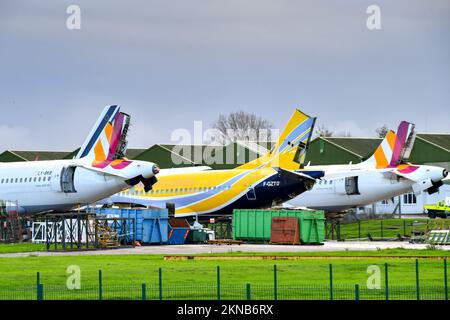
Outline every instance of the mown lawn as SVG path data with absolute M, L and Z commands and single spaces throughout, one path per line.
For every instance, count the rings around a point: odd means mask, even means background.
M 389 264 L 389 283 L 393 297 L 399 299 L 415 299 L 416 278 L 415 267 L 415 259 L 406 256 L 445 256 L 449 253 L 439 250 L 386 250 L 371 252 L 300 253 L 316 257 L 315 259 L 283 260 L 248 259 L 208 260 L 166 260 L 160 255 L 108 255 L 68 257 L 64 256 L 9 258 L 0 258 L 0 299 L 35 299 L 36 272 L 40 272 L 40 281 L 44 284 L 45 298 L 50 299 L 97 299 L 99 294 L 98 288 L 99 278 L 98 271 L 102 269 L 103 299 L 140 299 L 142 290 L 141 286 L 144 282 L 147 287 L 147 298 L 157 299 L 159 294 L 159 276 L 158 269 L 162 267 L 163 295 L 164 299 L 215 299 L 217 294 L 217 267 L 219 265 L 223 299 L 244 299 L 246 295 L 245 286 L 248 282 L 253 289 L 251 298 L 268 299 L 273 298 L 274 264 L 277 264 L 277 276 L 280 298 L 299 299 L 327 299 L 329 295 L 329 265 L 333 264 L 333 282 L 336 299 L 352 299 L 354 295 L 354 285 L 359 284 L 361 288 L 361 297 L 384 299 L 384 262 Z M 444 259 L 421 258 L 419 262 L 419 275 L 422 298 L 433 299 L 444 299 Z M 66 290 L 66 284 L 68 277 L 67 268 L 72 265 L 78 266 L 81 271 L 81 290 Z M 379 266 L 381 289 L 367 290 L 367 282 L 369 278 L 368 267 Z M 402 258 L 385 257 L 388 255 L 404 256 Z M 288 256 L 293 254 L 279 254 L 283 256 Z M 336 256 L 354 257 L 353 259 Z M 245 255 L 237 253 L 231 256 Z
M 44 244 L 24 243 L 13 243 L 11 244 L 0 244 L 0 254 L 3 253 L 11 253 L 28 252 L 45 251 L 46 249 L 46 245 Z
M 423 233 L 431 229 L 440 229 L 444 228 L 448 229 L 450 226 L 450 219 L 382 219 L 378 220 L 364 220 L 359 222 L 355 222 L 347 224 L 341 224 L 340 229 L 341 239 L 345 239 L 368 238 L 369 236 L 373 238 L 395 238 L 399 236 L 404 236 L 409 237 L 413 234 Z

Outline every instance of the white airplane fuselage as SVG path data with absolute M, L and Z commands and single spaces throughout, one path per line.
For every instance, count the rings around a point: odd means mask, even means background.
M 85 205 L 119 192 L 130 187 L 126 180 L 141 174 L 143 168 L 147 176 L 154 175 L 150 171 L 154 163 L 144 163 L 140 161 L 134 161 L 126 168 L 120 171 L 120 176 L 94 169 L 90 169 L 90 161 L 82 159 L 62 160 L 4 163 L 0 163 L 0 200 L 6 201 L 14 207 L 17 201 L 20 214 L 32 214 L 49 211 L 66 211 L 80 204 Z M 108 171 L 117 171 L 112 169 Z
M 287 202 L 285 206 L 304 207 L 323 210 L 330 212 L 340 212 L 348 209 L 367 205 L 407 193 L 412 192 L 414 185 L 418 187 L 423 186 L 421 191 L 425 191 L 430 187 L 430 183 L 437 183 L 446 177 L 447 173 L 443 168 L 430 166 L 420 166 L 415 172 L 411 173 L 411 179 L 403 176 L 397 175 L 385 169 L 378 169 L 357 165 L 333 165 L 329 166 L 313 166 L 305 167 L 309 170 L 323 170 L 326 174 L 321 180 L 316 183 L 312 189 L 303 193 L 292 200 Z

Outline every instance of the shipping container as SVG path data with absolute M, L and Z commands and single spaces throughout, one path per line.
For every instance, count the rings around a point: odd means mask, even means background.
M 325 238 L 325 218 L 324 211 L 320 210 L 261 210 L 235 209 L 233 212 L 233 239 L 254 242 L 269 242 L 271 234 L 272 217 L 295 217 L 299 219 L 300 237 L 301 244 L 320 244 Z
M 169 228 L 168 243 L 171 245 L 180 245 L 185 244 L 185 243 L 190 231 L 191 231 L 190 226 L 186 219 L 176 218 L 171 218 L 169 221 Z
M 203 230 L 190 230 L 186 240 L 186 243 L 193 244 L 198 244 L 205 243 L 207 242 L 209 237 L 207 232 Z
M 166 209 L 153 208 L 149 209 L 136 209 L 103 208 L 90 211 L 98 214 L 105 215 L 108 217 L 133 218 L 135 222 L 135 226 L 134 230 L 135 236 L 135 240 L 139 241 L 144 244 L 163 244 L 168 242 L 168 210 Z

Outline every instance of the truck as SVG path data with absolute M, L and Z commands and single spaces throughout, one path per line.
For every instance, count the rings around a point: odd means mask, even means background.
M 440 201 L 437 203 L 433 205 L 425 205 L 424 207 L 425 211 L 431 219 L 432 218 L 437 218 L 435 217 L 443 218 L 447 218 L 450 214 L 450 197 L 446 197 L 445 200 Z

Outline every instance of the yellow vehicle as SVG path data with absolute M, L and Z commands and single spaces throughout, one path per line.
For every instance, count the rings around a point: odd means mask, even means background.
M 446 197 L 446 199 L 437 203 L 438 204 L 432 205 L 425 205 L 424 207 L 425 211 L 428 215 L 430 218 L 434 218 L 438 217 L 443 218 L 447 218 L 450 214 L 450 197 Z

